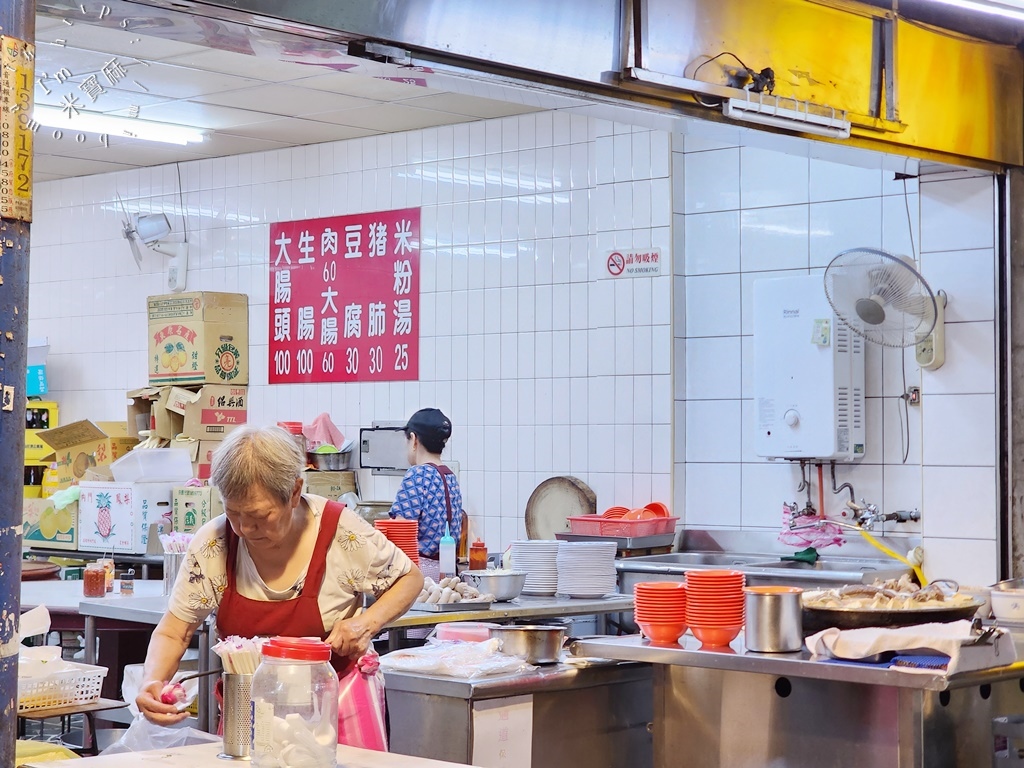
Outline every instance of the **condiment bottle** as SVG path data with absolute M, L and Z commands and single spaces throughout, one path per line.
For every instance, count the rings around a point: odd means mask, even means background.
M 120 594 L 127 595 L 134 595 L 134 570 L 130 568 L 127 572 L 122 574 L 120 578 Z
M 103 597 L 106 593 L 106 572 L 103 566 L 97 563 L 91 563 L 84 568 L 83 577 L 83 596 L 90 598 Z
M 338 677 L 330 665 L 331 647 L 320 641 L 306 638 L 275 637 L 265 643 L 261 649 L 262 661 L 253 676 L 251 686 L 253 740 L 251 758 L 253 768 L 298 764 L 312 768 L 334 768 L 336 764 L 338 706 Z
M 482 570 L 486 570 L 487 566 L 488 554 L 486 544 L 478 538 L 470 545 L 469 558 L 469 567 L 471 571 Z
M 113 586 L 115 570 L 115 564 L 112 558 L 102 558 L 96 561 L 105 571 L 105 591 L 109 593 L 113 591 Z
M 446 526 L 445 535 L 441 538 L 439 546 L 439 569 L 441 577 L 448 577 L 456 575 L 456 543 L 454 538 L 450 534 L 450 529 Z

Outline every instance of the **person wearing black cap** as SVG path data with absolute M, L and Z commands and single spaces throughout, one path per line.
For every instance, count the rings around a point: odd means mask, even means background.
M 418 550 L 421 557 L 420 567 L 424 574 L 436 579 L 439 575 L 439 546 L 447 524 L 451 535 L 457 542 L 460 538 L 462 525 L 462 496 L 457 477 L 442 463 L 441 454 L 452 432 L 451 421 L 437 408 L 426 408 L 413 413 L 405 427 L 405 431 L 410 468 L 405 475 L 389 513 L 393 517 L 418 520 Z

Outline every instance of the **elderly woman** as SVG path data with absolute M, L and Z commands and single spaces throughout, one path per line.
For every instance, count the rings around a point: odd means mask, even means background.
M 211 481 L 222 497 L 225 513 L 203 526 L 194 537 L 169 600 L 168 608 L 151 637 L 144 669 L 144 684 L 136 700 L 141 712 L 154 723 L 169 725 L 188 715 L 158 700 L 162 685 L 173 676 L 196 628 L 215 611 L 218 634 L 250 637 L 274 635 L 319 636 L 334 648 L 333 665 L 342 672 L 349 659 L 362 655 L 381 628 L 410 608 L 422 588 L 423 576 L 403 552 L 351 510 L 318 496 L 302 494 L 305 459 L 290 435 L 280 428 L 243 427 L 231 433 L 213 455 Z M 377 598 L 370 608 L 362 611 L 362 594 L 371 593 Z

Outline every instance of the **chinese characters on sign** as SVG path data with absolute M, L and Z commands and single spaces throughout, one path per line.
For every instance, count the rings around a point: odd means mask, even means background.
M 419 225 L 420 209 L 397 210 L 272 224 L 270 230 L 269 383 L 389 381 L 418 380 Z
M 668 272 L 664 267 L 664 260 L 660 248 L 656 247 L 628 250 L 624 249 L 609 251 L 606 256 L 605 271 L 601 274 L 601 278 L 648 277 L 654 277 Z

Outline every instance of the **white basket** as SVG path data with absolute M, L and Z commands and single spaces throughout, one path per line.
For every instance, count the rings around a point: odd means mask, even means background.
M 65 667 L 60 671 L 52 673 L 44 677 L 26 678 L 18 678 L 18 713 L 22 712 L 91 703 L 99 699 L 103 681 L 108 671 L 106 667 L 88 665 L 71 662 L 64 662 Z

